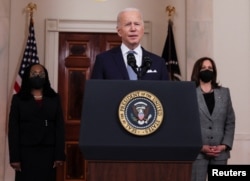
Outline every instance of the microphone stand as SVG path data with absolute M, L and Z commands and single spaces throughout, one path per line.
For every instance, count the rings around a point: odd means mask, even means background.
M 147 55 L 143 57 L 143 62 L 141 66 L 139 68 L 136 64 L 136 60 L 135 57 L 133 53 L 129 53 L 127 56 L 127 61 L 129 66 L 131 66 L 134 72 L 135 72 L 137 76 L 137 80 L 142 80 L 142 77 L 146 74 L 147 70 L 151 67 L 152 62 L 150 58 Z
M 143 63 L 138 69 L 138 74 L 137 72 L 138 80 L 141 80 L 142 78 L 142 76 L 144 76 L 149 68 L 151 67 L 152 62 L 150 58 L 148 57 L 150 56 L 144 56 L 143 58 L 144 62 Z
M 141 67 L 138 67 L 137 74 L 138 81 L 139 80 L 141 80 L 143 75 L 142 69 L 142 65 Z

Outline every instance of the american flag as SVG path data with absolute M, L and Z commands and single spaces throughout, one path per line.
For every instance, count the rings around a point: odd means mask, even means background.
M 22 60 L 16 80 L 14 84 L 14 93 L 17 93 L 20 89 L 22 80 L 23 72 L 24 74 L 24 69 L 30 65 L 30 64 L 35 63 L 39 63 L 39 59 L 37 53 L 37 49 L 35 36 L 34 25 L 32 17 L 30 19 L 29 29 L 29 33 L 27 41 Z
M 173 23 L 171 19 L 169 19 L 168 28 L 168 32 L 166 40 L 163 51 L 162 56 L 165 60 L 168 71 L 170 75 L 170 79 L 172 80 L 176 80 L 180 81 L 181 79 L 181 75 L 179 66 L 178 61 L 175 45 L 173 31 L 172 32 L 172 27 Z

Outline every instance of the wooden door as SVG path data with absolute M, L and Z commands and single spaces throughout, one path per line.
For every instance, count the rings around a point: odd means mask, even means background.
M 85 85 L 85 81 L 89 79 L 96 55 L 103 51 L 120 45 L 121 41 L 119 36 L 115 33 L 75 33 L 61 32 L 59 35 L 59 51 L 58 86 L 58 91 L 61 96 L 64 114 L 65 124 L 65 132 L 66 144 L 65 148 L 66 156 L 66 161 L 63 167 L 58 168 L 57 177 L 57 181 L 86 181 L 86 162 L 83 155 L 80 151 L 78 143 L 80 131 L 80 126 L 81 112 L 84 93 Z

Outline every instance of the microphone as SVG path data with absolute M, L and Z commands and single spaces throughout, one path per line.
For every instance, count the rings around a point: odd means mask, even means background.
M 145 55 L 143 58 L 143 63 L 141 67 L 142 69 L 142 75 L 145 75 L 148 69 L 150 69 L 151 65 L 152 65 L 152 61 L 149 56 Z
M 129 53 L 127 56 L 127 64 L 132 67 L 133 71 L 137 74 L 138 74 L 136 61 L 135 57 L 133 53 Z
M 152 63 L 152 61 L 149 56 L 147 56 L 147 55 L 143 57 L 143 65 L 147 70 L 151 67 Z

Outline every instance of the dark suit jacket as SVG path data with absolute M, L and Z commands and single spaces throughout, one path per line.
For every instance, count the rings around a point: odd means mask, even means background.
M 203 145 L 216 145 L 225 144 L 230 148 L 226 152 L 222 152 L 219 156 L 214 159 L 217 160 L 224 160 L 229 158 L 230 156 L 229 150 L 233 149 L 232 148 L 234 138 L 235 126 L 235 114 L 232 105 L 229 89 L 223 87 L 214 89 L 214 93 L 215 103 L 213 112 L 210 114 L 208 109 L 202 92 L 199 86 L 197 89 L 197 96 L 199 108 L 201 128 L 202 137 Z M 198 156 L 198 159 L 204 158 L 204 154 L 200 153 Z
M 129 76 L 126 67 L 122 54 L 121 47 L 117 47 L 97 55 L 92 73 L 91 78 L 92 79 L 112 79 L 125 80 L 129 80 Z M 152 63 L 151 67 L 147 72 L 142 78 L 142 80 L 168 80 L 168 74 L 164 59 L 154 54 L 149 52 L 142 48 L 143 56 L 145 55 L 149 56 L 152 61 Z
M 9 142 L 10 162 L 20 162 L 20 152 L 22 146 L 50 146 L 54 147 L 55 151 L 55 160 L 64 160 L 64 122 L 60 99 L 59 95 L 54 97 L 44 97 L 43 99 L 42 106 L 39 106 L 37 102 L 33 98 L 26 100 L 22 100 L 18 95 L 14 95 L 12 99 L 9 117 L 9 133 L 8 131 L 9 138 Z

